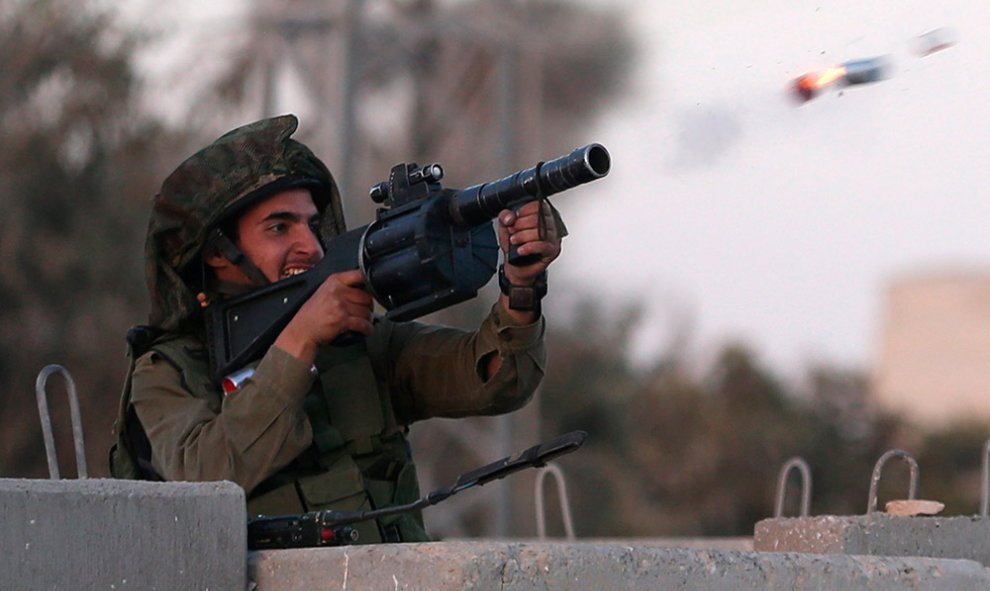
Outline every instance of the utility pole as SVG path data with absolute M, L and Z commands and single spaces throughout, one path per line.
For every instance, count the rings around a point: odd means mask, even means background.
M 358 144 L 356 128 L 356 98 L 361 77 L 360 46 L 364 0 L 337 0 L 325 6 L 315 15 L 278 15 L 270 9 L 266 20 L 277 35 L 277 42 L 268 42 L 263 64 L 262 116 L 272 116 L 278 108 L 279 86 L 278 68 L 293 65 L 299 73 L 301 85 L 309 102 L 313 104 L 321 116 L 316 119 L 318 129 L 323 129 L 316 142 L 310 142 L 324 158 L 329 161 L 340 190 L 345 199 L 352 194 L 355 177 L 355 156 Z
M 499 140 L 498 149 L 500 161 L 513 170 L 517 168 L 518 143 L 517 112 L 518 51 L 511 44 L 503 43 L 499 48 L 497 76 L 499 89 L 498 98 Z M 502 482 L 495 507 L 494 528 L 495 537 L 502 538 L 508 537 L 511 526 L 511 518 L 513 514 L 512 487 L 510 482 Z M 515 419 L 512 414 L 503 414 L 497 420 L 498 457 L 505 457 L 512 454 L 514 446 Z
M 364 0 L 348 0 L 344 14 L 342 34 L 344 38 L 342 45 L 344 49 L 343 63 L 341 112 L 339 126 L 340 167 L 335 173 L 342 195 L 355 195 L 356 145 L 356 100 L 358 84 L 361 77 L 360 47 L 362 36 L 362 20 Z

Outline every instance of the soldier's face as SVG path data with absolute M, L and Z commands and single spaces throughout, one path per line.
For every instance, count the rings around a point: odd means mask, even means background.
M 324 252 L 318 239 L 319 213 L 307 189 L 293 188 L 276 194 L 246 210 L 238 221 L 238 235 L 237 244 L 242 251 L 262 272 L 269 281 L 274 282 L 307 271 L 323 258 Z M 252 284 L 241 270 L 220 255 L 215 255 L 228 264 L 215 265 L 210 260 L 206 261 L 213 267 L 219 280 L 247 285 Z

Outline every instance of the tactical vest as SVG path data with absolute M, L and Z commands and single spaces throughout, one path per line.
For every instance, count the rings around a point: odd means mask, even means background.
M 395 418 L 385 380 L 376 376 L 363 341 L 348 347 L 322 347 L 316 361 L 319 377 L 305 397 L 304 406 L 313 430 L 313 444 L 289 465 L 264 481 L 247 495 L 248 515 L 282 515 L 326 509 L 363 510 L 411 503 L 419 498 L 418 480 L 407 441 Z M 150 348 L 175 365 L 191 395 L 206 401 L 213 412 L 221 411 L 222 393 L 211 382 L 204 347 L 192 337 L 166 338 L 154 343 Z M 429 541 L 419 511 L 356 524 L 360 543 Z M 122 416 L 127 420 L 137 420 L 132 411 L 128 414 L 122 403 Z M 117 428 L 126 431 L 126 424 Z

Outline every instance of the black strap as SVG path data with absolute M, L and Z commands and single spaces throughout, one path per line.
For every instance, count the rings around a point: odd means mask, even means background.
M 126 340 L 130 348 L 132 359 L 136 359 L 149 350 L 153 342 L 165 332 L 159 327 L 147 325 L 134 325 L 128 329 L 126 336 Z
M 129 406 L 124 435 L 133 460 L 142 480 L 157 481 L 164 480 L 153 467 L 151 459 L 152 455 L 151 445 L 145 430 L 132 406 Z
M 152 453 L 150 441 L 130 401 L 130 377 L 134 370 L 134 364 L 137 358 L 149 351 L 155 341 L 165 333 L 160 327 L 145 325 L 135 325 L 130 328 L 125 336 L 129 349 L 130 366 L 128 370 L 126 401 L 123 424 L 117 427 L 123 430 L 121 434 L 129 454 L 142 480 L 159 481 L 164 480 L 153 468 L 151 460 Z M 123 453 L 117 449 L 114 453 Z
M 500 291 L 508 297 L 510 309 L 521 311 L 540 311 L 540 302 L 547 293 L 547 279 L 548 275 L 546 269 L 542 270 L 536 277 L 533 284 L 528 286 L 519 286 L 510 283 L 505 273 L 504 265 L 499 265 L 498 276 Z
M 222 255 L 226 258 L 233 264 L 239 267 L 252 282 L 256 286 L 263 286 L 271 283 L 268 279 L 261 271 L 230 239 L 220 228 L 215 228 L 210 234 L 208 243 L 218 249 Z

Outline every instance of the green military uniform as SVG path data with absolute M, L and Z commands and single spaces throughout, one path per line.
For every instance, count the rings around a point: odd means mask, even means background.
M 197 292 L 220 297 L 203 273 L 200 254 L 213 229 L 265 196 L 292 186 L 307 187 L 322 215 L 321 235 L 324 241 L 345 230 L 337 190 L 329 171 L 306 147 L 290 138 L 298 123 L 293 116 L 282 116 L 233 130 L 187 160 L 165 181 L 154 202 L 146 247 L 149 293 L 153 304 L 149 322 L 162 333 L 134 362 L 124 392 L 118 432 L 124 434 L 136 415 L 151 444 L 151 466 L 166 480 L 232 480 L 246 489 L 249 514 L 275 515 L 323 509 L 367 509 L 413 502 L 420 494 L 405 432 L 409 423 L 426 418 L 500 414 L 518 408 L 530 398 L 544 373 L 543 319 L 521 327 L 496 304 L 478 330 L 470 332 L 412 322 L 396 323 L 377 318 L 372 334 L 357 345 L 346 347 L 323 346 L 312 368 L 273 345 L 255 365 L 253 375 L 227 396 L 211 381 Z M 420 515 L 412 514 L 357 525 L 362 542 L 428 540 Z M 112 457 L 111 471 L 118 477 L 134 475 L 119 450 Z M 484 380 L 484 367 L 492 354 L 503 358 L 496 374 Z
M 304 363 L 273 346 L 257 365 L 254 375 L 227 397 L 211 384 L 202 343 L 191 337 L 167 339 L 137 360 L 132 378 L 132 404 L 151 441 L 153 468 L 167 480 L 232 480 L 247 491 L 249 514 L 283 514 L 330 508 L 354 510 L 413 502 L 420 494 L 402 426 L 424 418 L 496 414 L 516 409 L 528 400 L 544 371 L 543 322 L 516 327 L 497 305 L 478 331 L 470 332 L 415 323 L 394 323 L 381 319 L 365 344 L 344 348 L 324 347 L 317 359 L 318 379 Z M 428 540 L 417 515 L 378 524 L 385 539 Z M 499 371 L 487 381 L 481 380 L 482 361 L 490 353 L 504 356 Z M 361 541 L 378 541 L 378 533 L 365 523 Z

